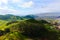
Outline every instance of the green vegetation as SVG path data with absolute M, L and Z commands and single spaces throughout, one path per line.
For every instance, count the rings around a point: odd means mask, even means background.
M 4 20 L 11 21 L 21 20 L 25 19 L 23 18 L 22 17 L 9 14 L 6 15 L 0 15 L 0 20 Z
M 60 40 L 60 30 L 56 29 L 56 27 L 50 23 L 44 20 L 40 20 L 38 21 L 34 19 L 29 19 L 27 20 L 16 20 L 12 21 L 14 20 L 10 21 L 5 21 L 7 20 L 3 21 L 5 20 L 0 20 L 0 40 L 31 40 L 29 39 L 36 40 Z

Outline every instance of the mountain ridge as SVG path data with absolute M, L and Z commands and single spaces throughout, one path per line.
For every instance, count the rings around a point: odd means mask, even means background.
M 12 14 L 0 15 L 0 20 L 19 20 L 28 19 L 32 19 L 39 18 L 37 19 L 44 18 L 48 18 L 55 19 L 60 18 L 60 13 L 42 13 L 40 14 L 34 14 L 23 16 L 12 15 Z

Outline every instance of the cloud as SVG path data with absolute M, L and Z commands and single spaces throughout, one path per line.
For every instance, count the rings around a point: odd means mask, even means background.
M 32 11 L 35 13 L 44 13 L 55 12 L 60 12 L 60 1 L 55 1 L 51 3 L 46 4 L 48 5 L 44 4 L 46 6 L 36 8 Z
M 12 0 L 13 3 L 17 3 L 21 1 L 22 0 Z
M 25 2 L 21 5 L 18 5 L 23 8 L 28 8 L 32 7 L 34 3 L 32 2 L 34 1 L 28 1 L 30 2 Z
M 34 3 L 33 1 L 28 1 L 27 3 L 26 1 L 22 1 L 22 0 L 0 0 L 1 5 L 0 5 L 0 14 L 15 14 L 15 15 L 18 15 L 19 14 L 22 15 L 23 13 L 25 13 L 25 15 L 28 13 L 30 14 L 31 13 L 30 10 L 29 11 L 28 10 L 26 10 L 26 8 L 29 8 L 33 6 Z M 18 9 L 18 5 L 21 9 Z M 22 8 L 25 8 L 25 10 L 22 10 Z M 20 4 L 19 2 L 21 2 Z M 16 3 L 16 6 L 15 6 Z M 12 8 L 11 7 L 12 7 Z M 16 9 L 15 9 L 16 8 Z M 26 10 L 26 11 L 25 10 Z
M 0 0 L 0 5 L 2 3 L 7 4 L 8 2 L 8 0 Z
M 19 11 L 20 13 L 20 11 L 12 9 L 10 9 L 7 7 L 0 7 L 0 14 L 4 14 L 2 15 L 7 14 L 17 14 Z
M 41 13 L 52 12 L 60 12 L 60 0 L 41 0 L 43 1 L 39 0 L 30 0 L 32 1 L 25 0 L 27 1 L 23 0 L 0 0 L 0 14 L 21 14 L 26 13 L 23 15 L 31 14 L 35 13 L 33 14 L 37 13 Z
M 9 3 L 7 3 L 12 1 L 15 2 L 20 2 L 17 0 L 9 0 L 11 1 L 7 0 L 0 0 L 0 14 L 17 14 L 21 11 L 17 10 L 16 10 L 12 8 L 11 9 L 12 5 L 9 6 L 11 7 L 8 7 Z

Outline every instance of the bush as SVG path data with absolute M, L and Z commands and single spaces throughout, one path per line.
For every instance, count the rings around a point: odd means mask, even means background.
M 4 35 L 4 31 L 0 30 L 0 36 Z

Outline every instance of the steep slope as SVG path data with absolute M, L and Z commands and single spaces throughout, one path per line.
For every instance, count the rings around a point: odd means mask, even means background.
M 25 20 L 13 22 L 7 22 L 4 26 L 3 28 L 3 26 L 1 27 L 5 30 L 0 29 L 0 39 L 3 40 L 25 40 L 31 38 L 34 40 L 34 38 L 41 38 L 43 40 L 45 36 L 46 39 L 47 37 L 51 40 L 55 39 L 56 36 L 54 36 L 56 31 L 58 30 L 55 31 L 55 27 L 49 23 L 47 21 L 43 20 L 38 21 L 34 19 L 27 19 L 29 20 Z M 51 37 L 55 37 L 53 39 L 49 38 Z M 8 25 L 7 26 L 7 24 L 8 24 Z M 47 36 L 47 34 L 48 34 L 48 35 Z M 13 37 L 14 37 L 14 38 L 13 39 Z

